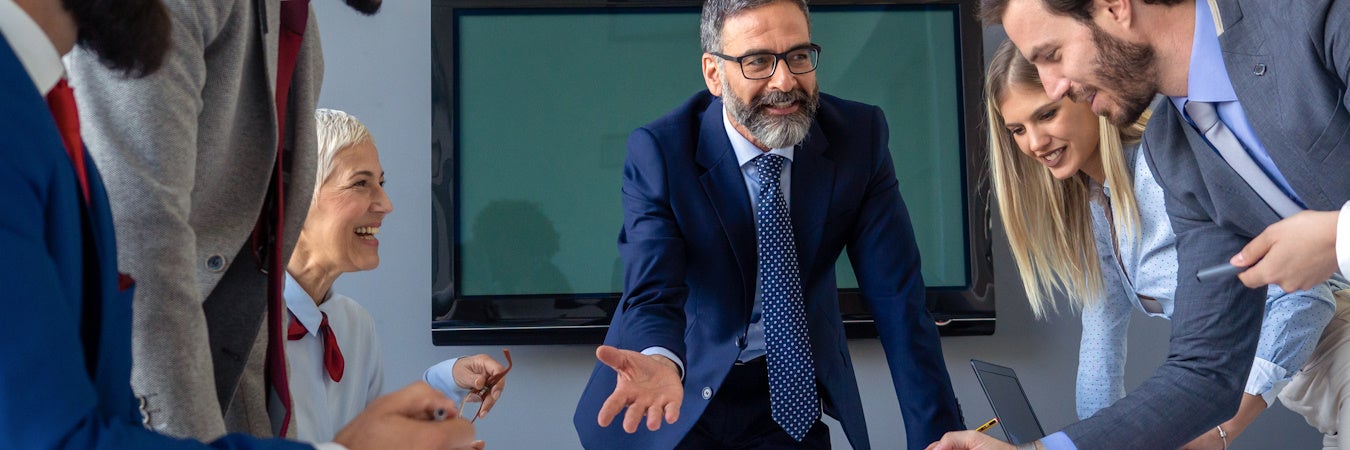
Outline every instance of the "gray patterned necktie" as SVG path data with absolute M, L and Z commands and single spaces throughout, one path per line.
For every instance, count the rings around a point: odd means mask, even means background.
M 1208 102 L 1188 101 L 1184 108 L 1187 115 L 1196 127 L 1204 136 L 1207 141 L 1222 157 L 1273 210 L 1282 217 L 1288 217 L 1304 210 L 1272 181 L 1247 152 L 1245 148 L 1228 127 L 1221 121 L 1214 105 Z

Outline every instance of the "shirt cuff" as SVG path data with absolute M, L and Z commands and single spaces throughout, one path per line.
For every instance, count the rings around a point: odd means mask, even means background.
M 1048 450 L 1077 450 L 1077 448 L 1070 438 L 1062 431 L 1046 436 L 1040 440 L 1041 444 Z
M 1253 395 L 1261 396 L 1268 406 L 1272 405 L 1279 390 L 1274 388 L 1275 384 L 1286 379 L 1288 374 L 1287 370 L 1265 359 L 1259 357 L 1254 360 L 1244 392 Z
M 1335 246 L 1338 264 L 1341 275 L 1350 277 L 1350 202 L 1346 202 L 1343 206 L 1338 216 Z
M 340 444 L 333 442 L 329 442 L 325 443 L 318 443 L 314 444 L 315 450 L 349 450 L 348 448 Z
M 444 394 L 449 398 L 457 403 L 461 401 L 464 397 L 468 395 L 469 391 L 458 386 L 453 377 L 453 368 L 459 357 L 446 360 L 436 364 L 427 369 L 423 375 L 423 380 L 431 386 Z
M 644 355 L 659 355 L 668 358 L 676 364 L 680 377 L 681 381 L 683 381 L 685 371 L 683 362 L 674 353 L 663 347 L 654 346 L 646 349 L 641 352 Z

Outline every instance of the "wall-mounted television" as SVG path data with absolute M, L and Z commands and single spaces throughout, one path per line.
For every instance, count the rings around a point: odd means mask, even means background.
M 700 73 L 699 1 L 502 0 L 432 0 L 432 18 L 432 310 L 433 341 L 436 345 L 601 343 L 623 288 L 617 237 L 623 220 L 620 193 L 626 138 L 632 130 L 665 114 L 704 86 Z M 991 334 L 994 328 L 988 192 L 980 97 L 983 67 L 981 30 L 973 15 L 974 1 L 909 1 L 811 1 L 812 40 L 823 47 L 817 76 L 821 92 L 881 106 L 888 118 L 896 174 L 911 217 L 920 250 L 929 308 L 944 335 Z M 850 338 L 877 335 L 845 253 L 837 264 L 841 312 Z

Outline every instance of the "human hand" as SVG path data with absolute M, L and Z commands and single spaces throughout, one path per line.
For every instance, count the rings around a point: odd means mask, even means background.
M 1233 265 L 1248 268 L 1238 276 L 1247 287 L 1257 288 L 1276 283 L 1287 292 L 1308 289 L 1327 280 L 1337 269 L 1335 245 L 1338 211 L 1303 211 L 1271 225 L 1243 248 L 1241 252 L 1229 260 Z
M 945 433 L 940 440 L 929 445 L 925 450 L 1015 450 L 1014 446 L 983 433 L 970 430 Z
M 423 382 L 416 382 L 404 388 L 373 401 L 358 415 L 337 433 L 333 441 L 353 450 L 396 448 L 405 449 L 483 449 L 481 441 L 474 443 L 474 427 L 469 422 L 456 417 L 457 411 L 455 403 Z M 438 410 L 447 412 L 451 418 L 443 421 L 434 420 Z
M 622 424 L 627 433 L 634 433 L 645 414 L 648 430 L 655 431 L 660 428 L 662 416 L 668 424 L 677 421 L 683 397 L 683 388 L 676 364 L 662 355 L 644 355 L 638 352 L 602 345 L 596 351 L 597 358 L 618 373 L 616 386 L 599 411 L 598 424 L 606 428 L 623 408 L 628 408 Z
M 508 369 L 486 354 L 480 354 L 468 357 L 460 358 L 455 362 L 452 371 L 452 375 L 458 387 L 469 391 L 480 399 L 482 403 L 478 410 L 476 417 L 480 418 L 486 416 L 498 400 L 504 390 L 505 376 Z M 485 387 L 489 388 L 488 392 L 483 392 Z M 490 386 L 487 384 L 494 379 Z

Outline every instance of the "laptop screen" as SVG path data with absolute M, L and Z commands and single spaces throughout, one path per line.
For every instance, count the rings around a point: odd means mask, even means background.
M 1022 444 L 1034 441 L 1045 435 L 1027 397 L 1024 392 L 1014 372 L 1009 368 L 972 359 L 972 366 L 982 387 L 1009 442 L 1016 444 Z

